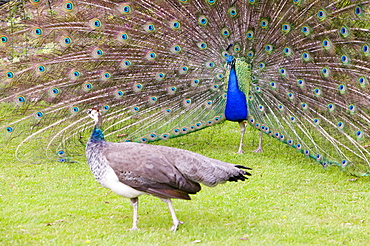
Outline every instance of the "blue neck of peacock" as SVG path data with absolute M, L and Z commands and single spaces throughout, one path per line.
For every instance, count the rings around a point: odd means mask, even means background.
M 234 62 L 232 62 L 228 64 L 231 66 L 230 71 L 228 83 L 227 97 L 226 101 L 225 116 L 227 120 L 232 121 L 236 121 L 240 122 L 246 120 L 248 115 L 247 103 L 245 94 L 239 89 L 238 79 L 237 76 Z
M 230 70 L 229 78 L 228 83 L 228 89 L 227 93 L 229 94 L 234 92 L 239 91 L 241 92 L 239 88 L 239 85 L 237 76 L 235 66 L 235 64 L 232 64 Z

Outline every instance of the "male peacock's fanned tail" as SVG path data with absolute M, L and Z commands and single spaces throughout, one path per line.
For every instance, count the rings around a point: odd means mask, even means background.
M 249 113 L 248 121 L 251 125 L 319 162 L 324 166 L 337 165 L 359 175 L 370 173 L 369 150 L 365 148 L 370 142 L 369 90 L 370 68 L 370 1 L 268 0 L 251 1 L 191 0 L 83 1 L 48 1 L 10 2 L 1 6 L 0 49 L 1 89 L 0 130 L 2 138 L 17 144 L 17 155 L 27 161 L 35 162 L 44 157 L 65 160 L 74 154 L 83 153 L 74 147 L 80 138 L 86 141 L 91 123 L 82 110 L 98 106 L 105 112 L 106 138 L 110 141 L 151 141 L 179 136 L 224 120 L 228 77 L 226 57 L 234 55 L 240 89 L 246 94 Z

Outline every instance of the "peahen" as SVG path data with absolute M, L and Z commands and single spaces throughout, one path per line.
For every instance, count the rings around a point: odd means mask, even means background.
M 32 0 L 28 1 L 12 1 L 1 6 L 0 38 L 1 104 L 0 132 L 3 140 L 16 147 L 16 157 L 26 161 L 37 162 L 47 157 L 64 161 L 73 161 L 72 157 L 81 153 L 83 146 L 78 143 L 86 141 L 91 123 L 82 111 L 98 105 L 104 115 L 106 125 L 105 136 L 112 141 L 130 141 L 147 142 L 179 136 L 207 127 L 227 119 L 239 122 L 241 129 L 240 153 L 246 121 L 253 127 L 315 160 L 324 166 L 336 165 L 358 175 L 368 175 L 370 171 L 369 154 L 369 131 L 370 25 L 370 1 L 348 0 L 237 0 L 233 1 L 215 0 L 171 0 L 99 1 L 95 0 L 77 1 Z
M 101 128 L 102 122 L 102 116 L 98 109 L 93 108 L 88 110 L 89 116 L 94 119 L 95 125 L 86 147 L 86 155 L 90 168 L 96 179 L 101 185 L 112 190 L 119 195 L 130 199 L 132 205 L 134 210 L 133 215 L 133 225 L 132 230 L 138 229 L 137 225 L 138 215 L 138 196 L 145 194 L 149 194 L 158 197 L 168 205 L 173 221 L 172 231 L 176 231 L 178 226 L 181 222 L 177 219 L 170 198 L 190 200 L 189 194 L 195 194 L 201 190 L 200 182 L 212 188 L 218 184 L 230 181 L 246 180 L 251 174 L 241 169 L 251 170 L 244 166 L 232 164 L 209 158 L 186 150 L 162 146 L 128 142 L 118 143 L 106 142 Z

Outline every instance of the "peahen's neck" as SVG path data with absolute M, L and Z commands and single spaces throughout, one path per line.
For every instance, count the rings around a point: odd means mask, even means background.
M 95 126 L 90 137 L 90 141 L 92 142 L 99 141 L 104 141 L 104 135 L 102 130 L 96 126 Z
M 89 140 L 92 142 L 100 141 L 104 141 L 104 135 L 102 130 L 101 129 L 102 122 L 101 115 L 96 122 L 95 126 L 92 132 Z
M 239 84 L 234 62 L 229 65 L 231 66 L 229 75 L 227 95 L 225 112 L 225 116 L 227 120 L 233 121 L 237 121 L 239 122 L 247 119 L 248 114 L 246 97 L 244 93 L 239 89 Z
M 107 171 L 107 167 L 108 165 L 102 158 L 101 153 L 103 149 L 103 146 L 107 144 L 108 143 L 104 141 L 104 135 L 102 130 L 101 129 L 101 116 L 99 116 L 100 120 L 97 120 L 88 142 L 86 146 L 86 153 L 87 161 L 89 165 L 91 170 L 98 182 L 102 183 Z

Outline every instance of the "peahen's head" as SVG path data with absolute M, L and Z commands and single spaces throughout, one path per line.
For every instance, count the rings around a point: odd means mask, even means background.
M 102 115 L 101 115 L 100 111 L 96 108 L 92 108 L 87 110 L 87 114 L 95 121 L 95 125 L 99 127 L 101 126 Z

